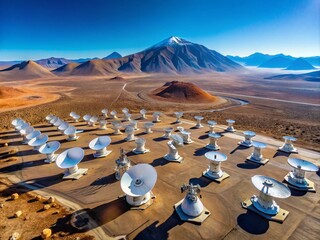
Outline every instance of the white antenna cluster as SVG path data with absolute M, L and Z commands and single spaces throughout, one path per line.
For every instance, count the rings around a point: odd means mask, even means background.
M 96 158 L 99 158 L 104 157 L 110 154 L 113 151 L 108 151 L 107 148 L 107 146 L 109 146 L 111 142 L 111 141 L 110 137 L 106 136 L 100 136 L 90 141 L 89 146 L 89 148 L 96 151 L 97 152 L 92 155 Z
M 89 125 L 90 125 L 90 120 L 92 116 L 89 114 L 87 114 L 83 116 L 83 120 Z
M 75 122 L 78 122 L 80 118 L 80 115 L 74 112 L 71 112 L 70 114 L 70 118 L 71 116 L 73 118 Z
M 238 144 L 245 147 L 251 147 L 253 143 L 251 139 L 255 136 L 256 136 L 256 133 L 252 131 L 244 131 L 243 133 L 245 138 L 244 141 L 239 142 Z
M 107 129 L 107 120 L 103 119 L 100 119 L 98 120 L 99 124 L 99 128 L 100 130 L 104 130 Z
M 131 163 L 127 156 L 127 152 L 122 148 L 120 148 L 120 155 L 119 159 L 116 160 L 115 177 L 118 180 L 120 180 L 123 174 L 131 167 Z
M 113 109 L 110 113 L 110 118 L 113 119 L 118 119 L 117 114 L 118 113 L 114 110 Z
M 124 121 L 130 121 L 131 120 L 131 116 L 133 116 L 129 113 L 129 109 L 125 108 L 123 109 L 122 110 L 122 111 L 124 115 Z
M 147 119 L 146 116 L 147 111 L 145 109 L 141 109 L 140 112 L 141 116 L 140 119 L 143 120 Z
M 122 131 L 121 133 L 120 128 L 122 128 L 122 123 L 119 121 L 113 121 L 112 123 L 112 127 L 114 131 L 113 133 L 114 135 L 118 135 L 122 134 Z
M 126 195 L 126 201 L 132 206 L 140 206 L 147 203 L 151 198 L 152 195 L 151 192 L 156 182 L 157 178 L 157 173 L 154 167 L 148 164 L 139 164 L 132 167 L 125 172 L 122 177 L 120 182 L 122 190 Z
M 198 129 L 203 127 L 203 124 L 202 126 L 201 121 L 205 118 L 201 116 L 194 116 L 194 117 L 197 122 L 195 126 L 195 128 L 197 128 Z
M 57 155 L 55 153 L 60 147 L 60 143 L 57 141 L 51 141 L 53 142 L 48 142 L 41 146 L 40 145 L 39 152 L 42 154 L 44 154 L 48 157 L 45 160 L 46 163 L 52 163 L 56 161 Z
M 44 134 L 41 134 L 35 137 L 30 140 L 29 139 L 28 145 L 33 147 L 35 151 L 36 150 L 39 150 L 41 146 L 47 142 L 48 140 L 48 136 Z
M 102 109 L 101 111 L 102 115 L 106 118 L 108 118 L 108 109 Z
M 180 156 L 177 148 L 183 146 L 183 139 L 180 135 L 176 134 L 172 134 L 171 137 L 172 140 L 168 141 L 167 144 L 167 145 L 169 149 L 169 153 L 164 156 L 164 160 L 165 159 L 168 161 L 178 162 L 182 162 L 183 161 L 183 157 Z
M 89 126 L 95 126 L 95 125 L 98 121 L 98 117 L 96 116 L 91 116 L 91 119 L 90 117 L 88 124 L 89 122 Z
M 205 153 L 205 157 L 209 160 L 209 165 L 207 170 L 203 172 L 203 176 L 204 176 L 213 180 L 216 181 L 220 182 L 230 176 L 225 172 L 221 170 L 221 163 L 227 160 L 227 156 L 224 154 L 220 152 L 216 152 L 213 151 Z
M 153 133 L 152 129 L 151 129 L 154 125 L 154 123 L 152 122 L 148 122 L 144 123 L 144 129 L 145 129 L 144 133 L 150 134 L 148 133 Z
M 174 129 L 171 127 L 166 127 L 168 128 L 164 128 L 164 135 L 161 137 L 165 139 L 170 139 L 172 133 Z

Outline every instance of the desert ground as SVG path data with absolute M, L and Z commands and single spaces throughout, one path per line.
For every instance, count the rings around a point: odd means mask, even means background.
M 141 74 L 124 74 L 120 77 L 111 76 L 95 77 L 53 77 L 30 80 L 0 80 L 1 86 L 12 87 L 9 91 L 21 90 L 15 95 L 2 94 L 2 101 L 10 103 L 0 110 L 0 152 L 5 153 L 11 151 L 15 153 L 1 155 L 0 164 L 0 176 L 9 178 L 16 177 L 15 185 L 28 184 L 77 205 L 73 208 L 74 212 L 86 212 L 94 223 L 88 230 L 88 234 L 99 239 L 117 238 L 138 239 L 276 239 L 280 236 L 284 239 L 316 239 L 319 234 L 319 172 L 307 174 L 308 178 L 315 182 L 317 193 L 305 193 L 291 189 L 292 195 L 289 199 L 276 200 L 282 208 L 290 211 L 289 216 L 283 224 L 268 221 L 242 208 L 240 202 L 257 193 L 249 178 L 256 174 L 266 175 L 282 181 L 284 176 L 291 170 L 287 162 L 288 157 L 299 157 L 313 162 L 319 165 L 320 135 L 320 114 L 319 83 L 302 81 L 279 81 L 263 79 L 264 73 L 250 71 L 237 75 L 222 73 L 183 76 L 179 75 Z M 125 135 L 114 136 L 108 123 L 108 130 L 99 130 L 95 127 L 89 127 L 84 122 L 72 123 L 79 129 L 84 130 L 77 142 L 67 142 L 64 135 L 46 123 L 45 116 L 50 113 L 70 121 L 69 112 L 74 111 L 83 116 L 84 114 L 99 115 L 102 108 L 114 109 L 122 116 L 121 110 L 125 107 L 131 110 L 134 118 L 138 118 L 138 111 L 143 108 L 147 109 L 150 122 L 152 111 L 162 111 L 162 122 L 155 125 L 153 134 L 144 134 L 141 120 L 136 135 L 147 139 L 146 147 L 152 152 L 142 155 L 135 155 L 130 152 L 135 146 L 134 142 L 124 142 Z M 85 149 L 85 157 L 78 167 L 89 168 L 89 174 L 76 181 L 62 181 L 63 170 L 52 164 L 45 164 L 42 160 L 46 157 L 34 151 L 29 146 L 21 144 L 21 138 L 11 127 L 11 122 L 15 117 L 20 117 L 31 123 L 34 127 L 49 136 L 50 141 L 57 140 L 62 144 L 59 153 L 68 148 L 77 146 Z M 158 179 L 153 192 L 156 197 L 152 205 L 143 211 L 131 210 L 123 198 L 124 194 L 114 176 L 115 161 L 119 156 L 120 146 L 129 151 L 128 155 L 133 164 L 148 163 L 157 169 Z M 208 143 L 207 127 L 193 130 L 195 114 L 204 116 L 204 126 L 207 120 L 216 120 L 218 124 L 217 131 L 225 135 L 218 141 L 222 151 L 229 157 L 222 167 L 231 176 L 220 184 L 210 181 L 200 175 L 209 165 L 204 156 L 206 151 L 203 147 Z M 172 206 L 184 197 L 180 192 L 181 184 L 189 182 L 200 184 L 203 204 L 213 213 L 201 226 L 180 221 Z M 194 83 L 211 94 L 217 97 L 217 101 L 210 103 L 189 103 L 160 101 L 152 96 L 151 92 L 167 83 L 175 80 Z M 181 109 L 184 113 L 182 126 L 190 130 L 194 143 L 185 146 L 178 151 L 185 158 L 182 164 L 166 162 L 162 157 L 167 151 L 166 140 L 162 139 L 163 128 L 170 126 L 175 127 L 173 112 Z M 258 133 L 256 140 L 269 143 L 263 154 L 271 161 L 264 166 L 246 163 L 245 159 L 251 154 L 252 150 L 238 147 L 237 142 L 243 138 L 243 130 L 252 130 Z M 94 159 L 88 144 L 94 137 L 105 135 L 111 136 L 112 142 L 108 149 L 113 152 L 105 158 Z M 300 154 L 284 154 L 277 151 L 284 135 L 292 135 L 298 138 L 297 144 Z M 224 133 L 225 119 L 235 119 L 236 134 Z M 34 189 L 24 190 L 33 194 Z M 18 105 L 23 98 L 24 106 Z M 49 221 L 58 221 L 58 217 Z

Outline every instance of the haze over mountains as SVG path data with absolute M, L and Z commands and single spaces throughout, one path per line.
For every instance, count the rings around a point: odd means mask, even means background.
M 309 68 L 306 68 L 306 64 L 301 61 L 298 61 L 302 64 L 300 68 L 297 62 L 295 68 L 290 70 L 303 70 L 314 69 L 313 65 L 314 66 L 320 66 L 320 56 L 308 57 L 300 58 L 296 58 L 289 55 L 280 54 L 272 55 L 260 53 L 257 52 L 246 57 L 243 57 L 227 55 L 228 58 L 245 66 L 255 66 L 263 68 L 282 68 L 287 69 L 294 61 L 298 59 L 302 59 L 303 60 L 309 64 Z

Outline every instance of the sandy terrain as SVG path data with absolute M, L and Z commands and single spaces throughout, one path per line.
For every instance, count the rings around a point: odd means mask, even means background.
M 250 180 L 251 176 L 258 174 L 267 175 L 282 181 L 283 177 L 291 170 L 287 162 L 288 155 L 276 151 L 277 146 L 270 144 L 263 155 L 271 160 L 266 166 L 259 166 L 245 162 L 246 157 L 250 155 L 253 150 L 238 147 L 237 143 L 242 137 L 240 131 L 233 134 L 226 133 L 219 141 L 221 152 L 227 154 L 228 160 L 222 166 L 223 170 L 230 174 L 230 178 L 219 184 L 201 177 L 201 173 L 207 168 L 208 163 L 204 156 L 206 151 L 203 147 L 208 143 L 207 128 L 194 129 L 195 122 L 185 121 L 180 125 L 191 131 L 191 136 L 194 142 L 179 149 L 179 153 L 185 158 L 183 163 L 179 164 L 166 162 L 162 157 L 167 151 L 166 140 L 161 138 L 164 127 L 178 125 L 172 124 L 174 118 L 167 116 L 161 116 L 162 122 L 155 125 L 153 134 L 144 134 L 141 120 L 139 124 L 140 129 L 135 134 L 146 139 L 146 146 L 152 152 L 142 155 L 135 155 L 130 152 L 135 146 L 135 142 L 127 142 L 123 140 L 125 135 L 114 136 L 108 123 L 108 130 L 99 130 L 95 127 L 89 127 L 84 122 L 72 123 L 79 129 L 84 129 L 77 142 L 67 142 L 64 135 L 60 134 L 56 129 L 46 124 L 35 125 L 35 128 L 49 135 L 50 141 L 59 140 L 62 144 L 58 154 L 70 147 L 82 147 L 85 151 L 85 157 L 78 167 L 90 169 L 87 175 L 76 181 L 65 181 L 61 179 L 63 170 L 58 168 L 53 164 L 45 164 L 43 160 L 45 156 L 37 153 L 28 146 L 20 144 L 21 138 L 12 130 L 0 132 L 1 142 L 8 142 L 9 146 L 0 148 L 1 152 L 16 150 L 16 154 L 0 159 L 0 173 L 7 174 L 14 174 L 19 177 L 23 183 L 35 184 L 43 190 L 52 192 L 81 205 L 105 232 L 108 236 L 121 236 L 126 235 L 128 239 L 251 239 L 259 238 L 266 239 L 290 238 L 295 239 L 302 239 L 306 237 L 305 232 L 308 231 L 308 239 L 317 239 L 320 234 L 318 224 L 320 220 L 319 211 L 319 190 L 320 185 L 319 172 L 307 174 L 308 178 L 315 182 L 317 193 L 303 193 L 293 190 L 290 198 L 284 200 L 278 199 L 277 203 L 283 208 L 290 211 L 289 218 L 282 224 L 267 221 L 256 215 L 241 208 L 240 202 L 257 193 Z M 158 179 L 153 192 L 156 197 L 153 204 L 144 211 L 130 210 L 123 197 L 119 182 L 114 179 L 115 160 L 118 159 L 120 146 L 129 151 L 128 155 L 133 164 L 142 163 L 149 163 L 157 169 Z M 180 221 L 172 206 L 184 197 L 180 192 L 180 186 L 190 181 L 201 185 L 202 203 L 211 211 L 212 215 L 200 226 Z M 113 152 L 105 158 L 94 159 L 92 155 L 93 151 L 88 148 L 89 140 L 102 135 L 110 135 L 112 142 L 108 149 Z M 308 151 L 299 148 L 300 154 L 291 154 L 290 157 L 300 157 L 318 163 L 319 153 Z M 224 126 L 219 125 L 215 131 L 223 133 Z M 16 161 L 6 161 L 11 157 L 16 157 Z M 39 118 L 44 118 L 46 114 L 41 114 Z M 134 114 L 133 118 L 138 118 L 138 114 Z M 269 139 L 264 141 L 275 142 Z
M 14 185 L 5 178 L 0 178 L 0 204 L 5 205 L 0 210 L 1 211 L 0 218 L 0 239 L 9 239 L 11 235 L 15 232 L 19 233 L 21 237 L 20 239 L 41 239 L 40 235 L 43 229 L 48 228 L 52 229 L 52 239 L 61 239 L 70 240 L 74 239 L 91 240 L 95 238 L 82 233 L 77 233 L 77 230 L 68 224 L 71 215 L 69 211 L 62 206 L 57 202 L 48 204 L 52 207 L 47 210 L 43 210 L 44 205 L 48 203 L 46 198 L 42 197 L 42 200 L 36 200 L 37 194 L 30 191 L 20 186 Z M 20 197 L 16 200 L 11 200 L 11 194 L 15 193 L 18 193 Z M 14 213 L 20 210 L 22 211 L 22 215 L 18 218 L 13 217 Z

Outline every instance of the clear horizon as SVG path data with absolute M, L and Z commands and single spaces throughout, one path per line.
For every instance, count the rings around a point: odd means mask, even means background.
M 192 42 L 201 44 L 224 55 L 245 56 L 258 52 L 272 55 L 281 53 L 297 57 L 320 56 L 320 1 L 314 0 L 281 0 L 259 1 L 249 0 L 241 1 L 241 6 L 237 0 L 219 1 L 201 0 L 197 1 L 187 0 L 163 1 L 153 0 L 130 1 L 126 0 L 113 2 L 98 0 L 89 1 L 56 0 L 53 4 L 47 1 L 33 0 L 26 1 L 20 0 L 0 0 L 0 61 L 27 60 L 35 60 L 51 57 L 62 57 L 70 59 L 104 57 L 114 51 L 119 52 L 123 56 L 143 50 L 171 36 L 177 36 Z

